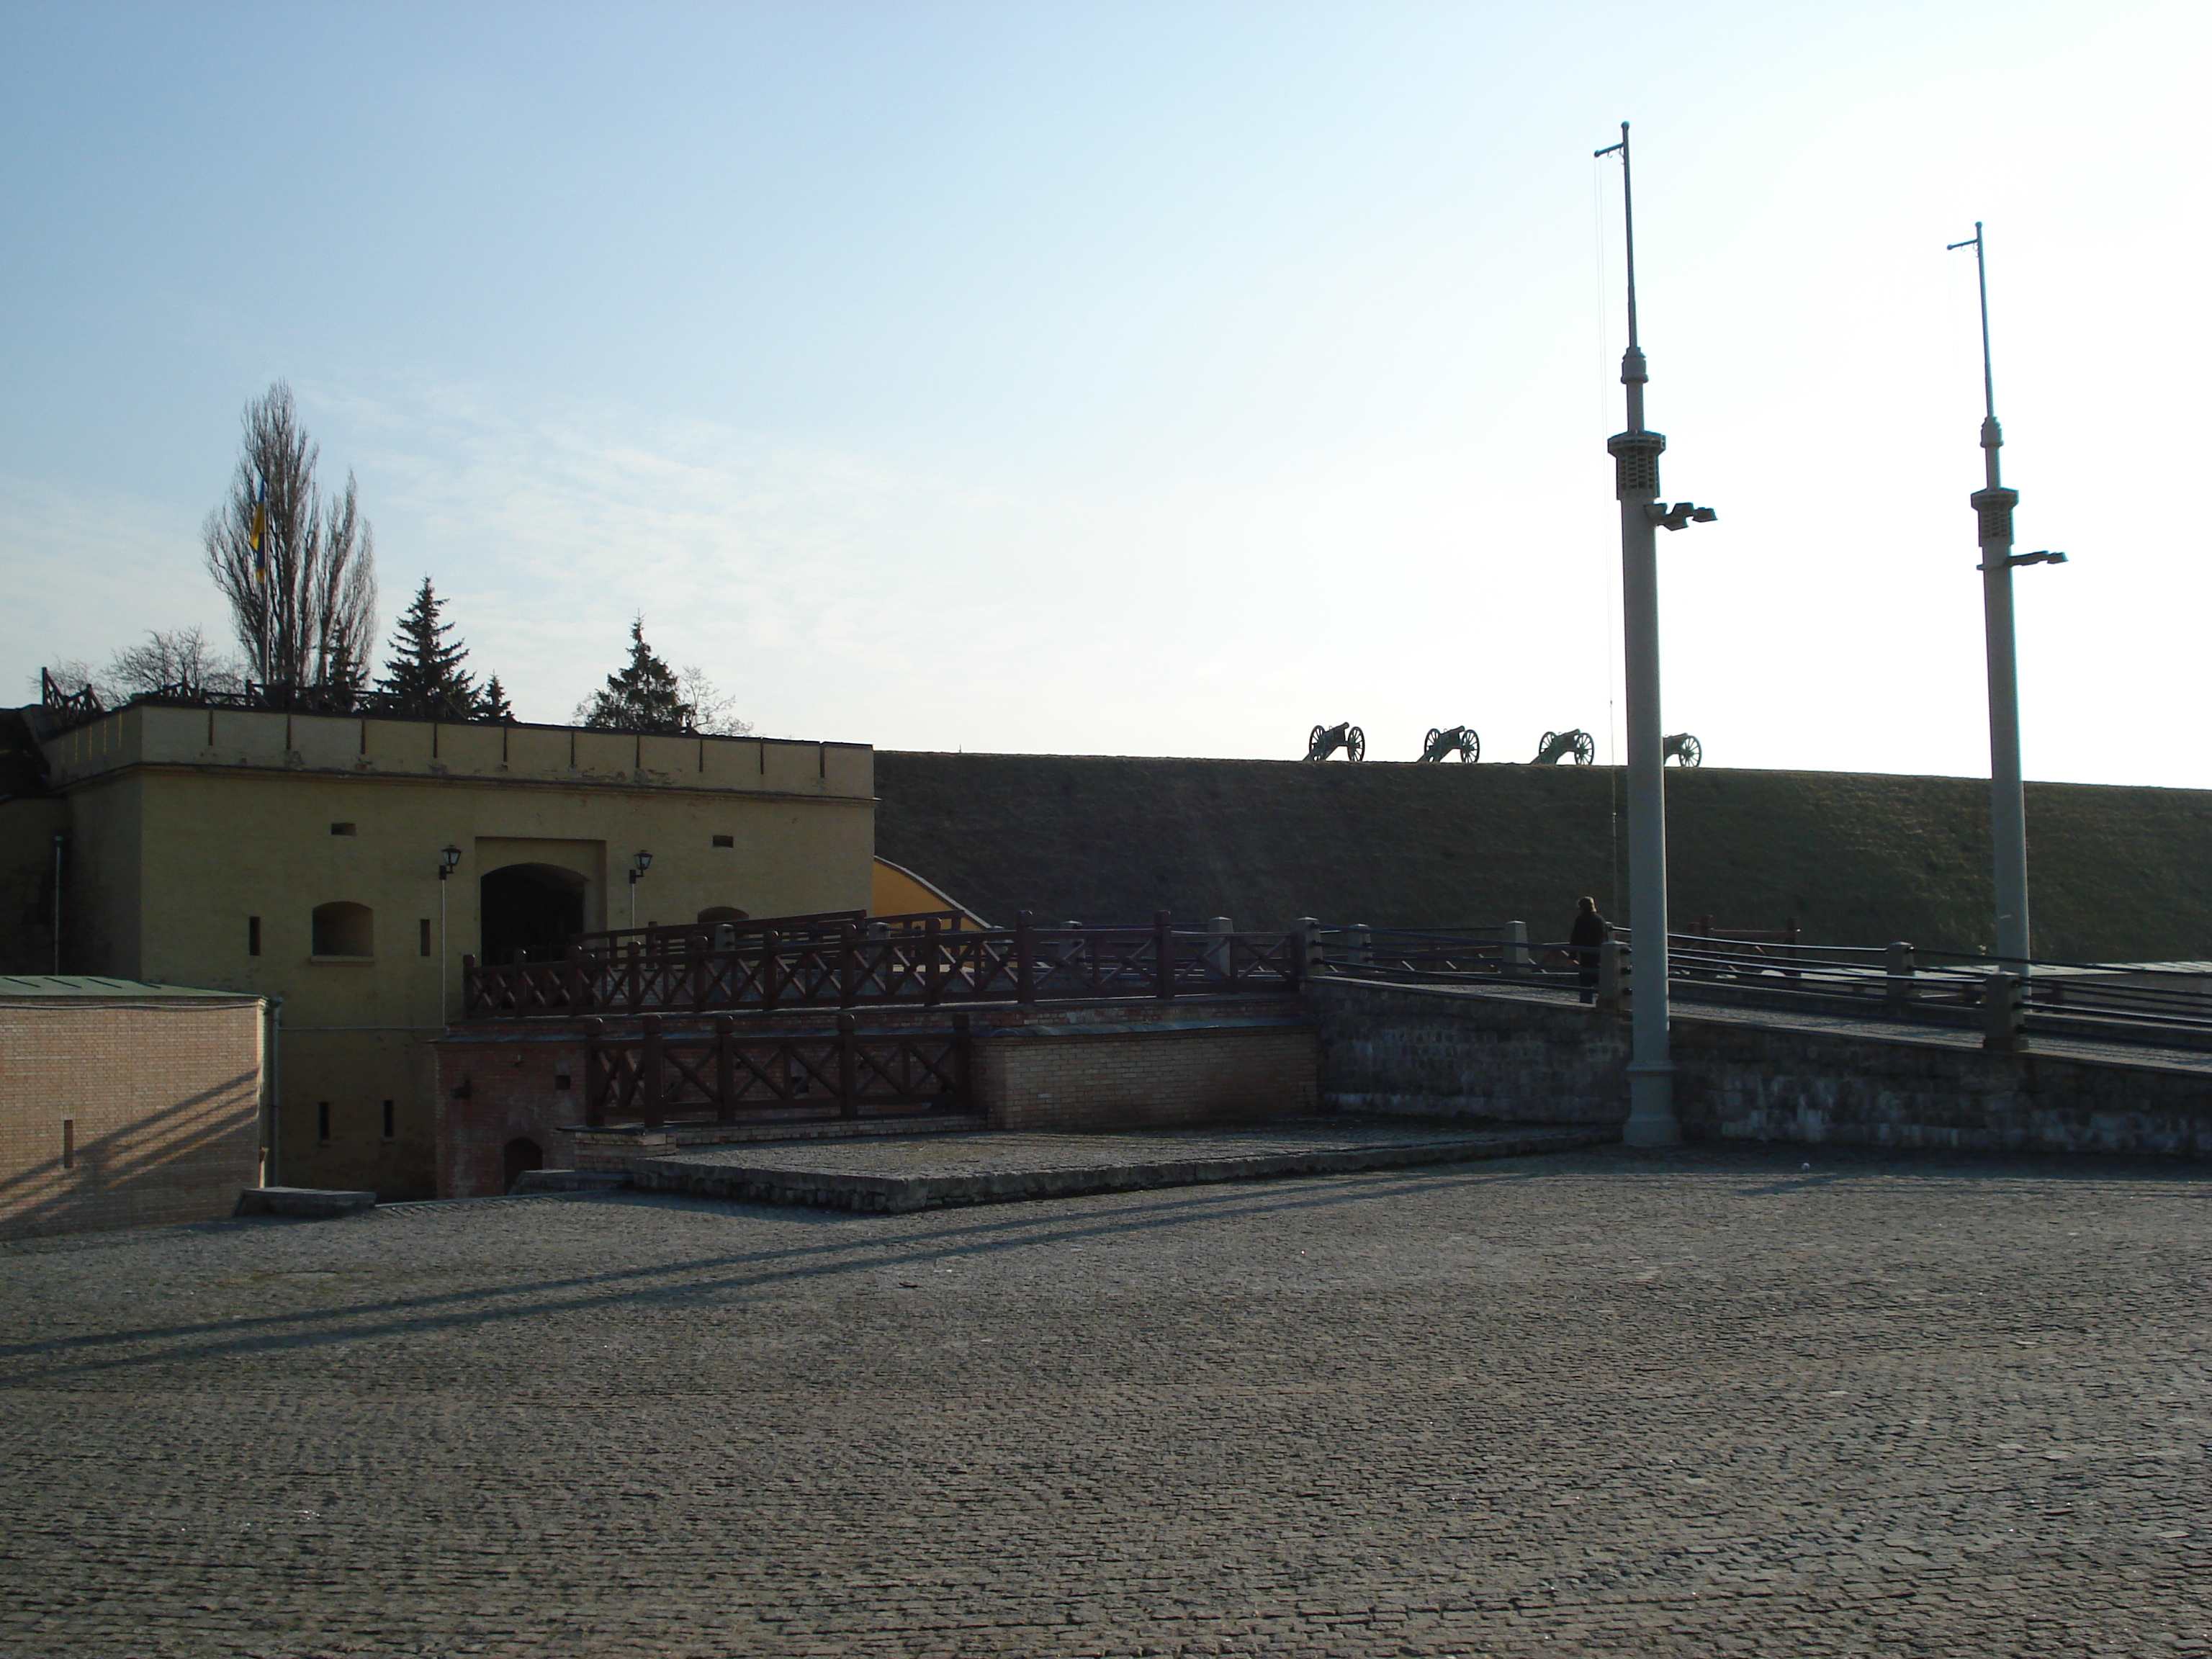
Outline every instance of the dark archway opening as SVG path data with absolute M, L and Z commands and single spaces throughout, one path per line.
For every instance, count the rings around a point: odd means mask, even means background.
M 569 938 L 584 931 L 585 879 L 575 872 L 550 865 L 526 864 L 506 866 L 486 873 L 480 880 L 481 959 L 489 964 L 513 961 L 519 949 L 532 961 L 555 961 L 563 957 Z
M 538 1144 L 527 1137 L 518 1137 L 508 1141 L 504 1149 L 504 1191 L 511 1191 L 522 1174 L 544 1168 L 544 1153 Z

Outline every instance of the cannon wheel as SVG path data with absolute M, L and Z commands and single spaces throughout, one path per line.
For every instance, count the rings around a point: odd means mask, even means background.
M 1480 753 L 1480 736 L 1471 729 L 1462 727 L 1462 735 L 1458 749 L 1460 759 L 1464 763 L 1472 763 L 1479 761 Z
M 1364 731 L 1359 727 L 1355 726 L 1349 728 L 1346 747 L 1348 758 L 1356 763 L 1364 760 L 1365 747 Z
M 1694 768 L 1701 765 L 1702 757 L 1701 744 L 1694 736 L 1685 735 L 1682 739 L 1680 750 L 1680 762 L 1684 767 Z
M 1542 763 L 1556 758 L 1552 751 L 1559 735 L 1556 732 L 1547 731 L 1541 738 L 1536 763 Z
M 1595 749 L 1594 741 L 1587 732 L 1577 732 L 1575 735 L 1572 754 L 1575 765 L 1584 766 L 1591 764 L 1594 760 Z
M 1443 734 L 1439 728 L 1430 728 L 1425 738 L 1420 758 L 1425 761 L 1440 757 L 1437 752 L 1438 742 Z
M 1327 730 L 1318 724 L 1312 728 L 1310 737 L 1307 760 L 1315 761 L 1322 758 L 1322 747 Z

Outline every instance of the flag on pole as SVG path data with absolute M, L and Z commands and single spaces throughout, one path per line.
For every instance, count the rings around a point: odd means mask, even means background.
M 264 478 L 260 481 L 252 513 L 250 543 L 252 555 L 253 577 L 258 586 L 265 586 L 269 574 L 267 556 L 264 545 L 267 517 L 266 511 L 266 482 Z

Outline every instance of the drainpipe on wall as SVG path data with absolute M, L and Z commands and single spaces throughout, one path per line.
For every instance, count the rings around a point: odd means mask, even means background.
M 277 1177 L 279 1112 L 280 1103 L 281 1019 L 283 999 L 278 996 L 268 999 L 270 1019 L 269 1060 L 264 1083 L 264 1094 L 267 1103 L 266 1157 L 262 1175 L 264 1188 L 281 1184 Z
M 57 831 L 53 836 L 52 971 L 56 976 L 61 975 L 63 961 L 63 885 L 64 848 L 69 839 L 68 831 Z

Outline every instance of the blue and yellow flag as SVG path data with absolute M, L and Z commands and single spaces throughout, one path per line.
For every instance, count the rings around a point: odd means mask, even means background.
M 250 544 L 252 548 L 253 574 L 257 585 L 265 585 L 268 576 L 268 562 L 264 548 L 266 524 L 266 478 L 260 481 L 252 514 Z

